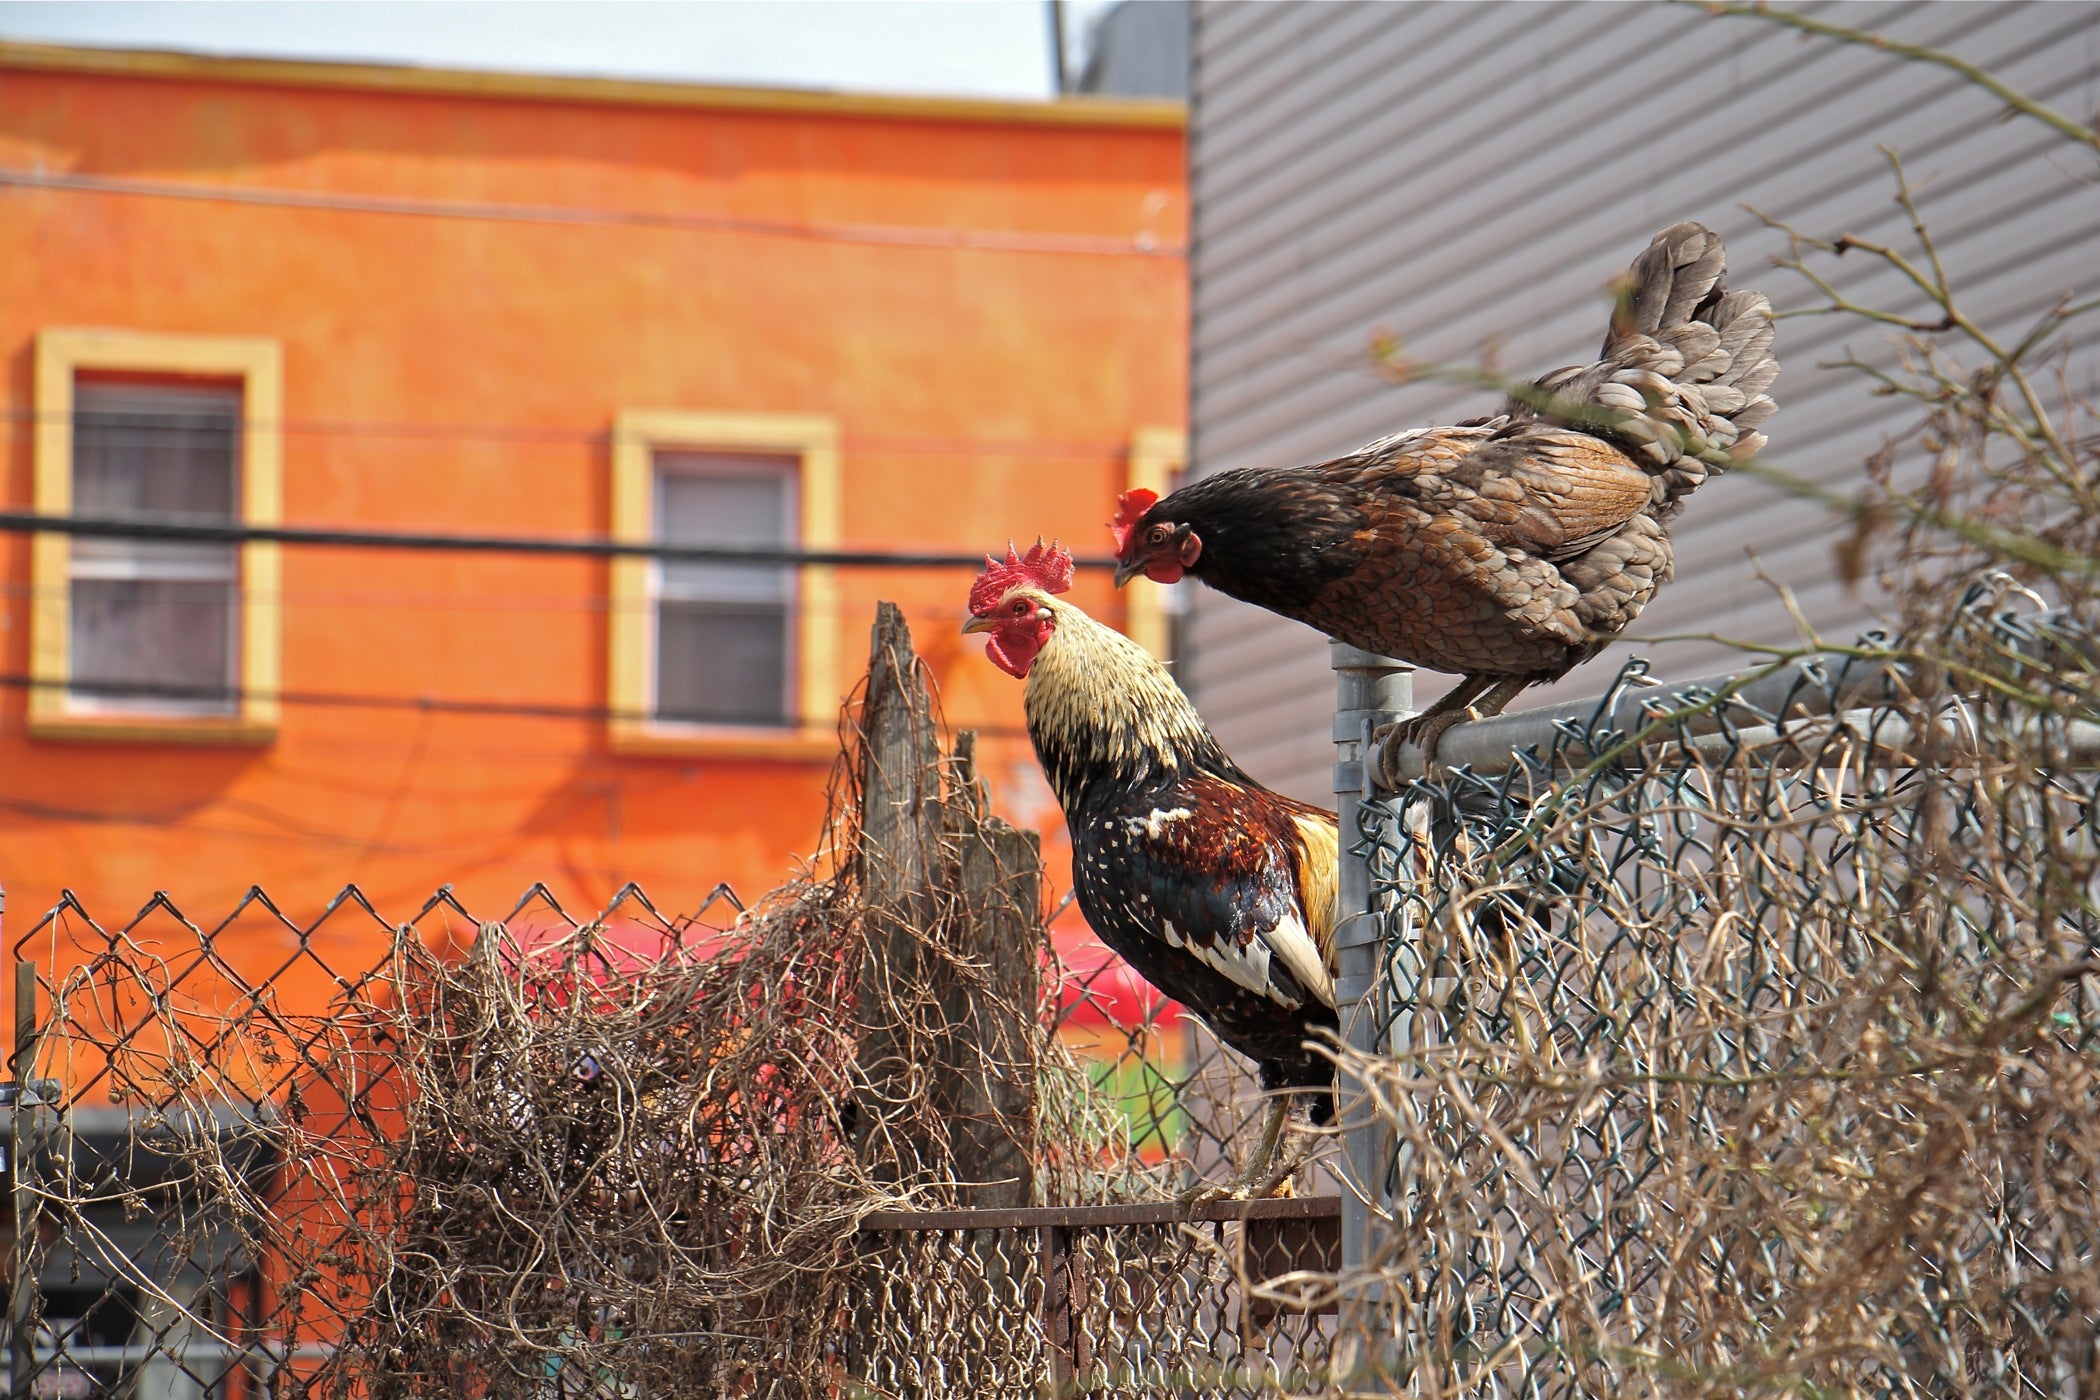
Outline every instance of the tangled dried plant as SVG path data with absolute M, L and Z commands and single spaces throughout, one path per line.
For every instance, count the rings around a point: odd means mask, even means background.
M 723 925 L 663 917 L 631 886 L 592 919 L 572 924 L 543 892 L 459 941 L 430 933 L 468 915 L 445 894 L 391 934 L 387 961 L 348 979 L 318 1014 L 281 1005 L 275 983 L 247 984 L 217 956 L 214 931 L 193 924 L 103 931 L 74 906 L 39 929 L 87 954 L 60 986 L 41 1060 L 82 1092 L 99 1085 L 125 1110 L 130 1142 L 153 1142 L 160 1186 L 143 1186 L 136 1162 L 92 1164 L 76 1152 L 44 1152 L 36 1195 L 51 1247 L 140 1281 L 216 1259 L 217 1283 L 159 1290 L 149 1352 L 206 1376 L 267 1362 L 280 1389 L 325 1395 L 568 1394 L 806 1395 L 834 1393 L 870 1362 L 852 1310 L 871 1286 L 860 1222 L 879 1209 L 1164 1197 L 1171 1183 L 1133 1151 L 1129 1119 L 1053 1034 L 1062 988 L 1046 941 L 1035 840 L 989 815 L 967 740 L 944 753 L 938 716 L 900 616 L 885 610 L 870 681 L 847 711 L 826 839 L 806 871 Z M 113 1191 L 154 1212 L 156 1263 L 132 1259 L 101 1227 Z M 344 909 L 378 916 L 351 890 L 319 922 Z M 313 934 L 255 900 L 310 950 Z M 254 1267 L 257 1294 L 240 1305 L 240 1269 Z
M 735 1394 L 759 1375 L 779 1380 L 821 1374 L 859 1215 L 904 1185 L 854 1149 L 854 1027 L 835 1012 L 852 1004 L 851 907 L 838 887 L 809 880 L 777 893 L 715 941 L 621 968 L 591 924 L 553 948 L 521 949 L 501 925 L 486 925 L 465 958 L 442 961 L 411 941 L 396 947 L 396 1000 L 383 1039 L 405 1084 L 401 1121 L 367 1168 L 353 1212 L 372 1295 L 331 1362 L 327 1390 L 441 1394 L 472 1372 L 488 1393 L 527 1393 L 558 1373 L 664 1392 Z

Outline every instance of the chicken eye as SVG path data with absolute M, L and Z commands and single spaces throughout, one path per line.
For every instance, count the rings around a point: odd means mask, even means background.
M 1010 610 L 1016 617 L 1025 616 L 1030 610 L 1030 605 L 1026 599 L 1016 599 L 1013 603 Z
M 1152 527 L 1147 536 L 1149 542 L 1156 545 L 1165 543 L 1168 539 L 1171 532 L 1168 526 L 1163 524 Z

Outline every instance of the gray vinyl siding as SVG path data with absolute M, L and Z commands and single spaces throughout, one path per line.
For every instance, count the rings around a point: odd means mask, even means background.
M 1367 346 L 1382 330 L 1424 362 L 1494 366 L 1524 378 L 1592 356 L 1606 324 L 1609 283 L 1661 226 L 1693 217 L 1721 231 L 1730 249 L 1730 285 L 1764 290 L 1783 311 L 1811 300 L 1800 277 L 1768 265 L 1785 244 L 1745 204 L 1821 237 L 1847 232 L 1897 243 L 1908 235 L 1878 143 L 1900 150 L 1961 299 L 1989 330 L 2021 332 L 2062 294 L 2100 295 L 2100 162 L 2031 120 L 2001 120 L 1999 103 L 1946 71 L 1696 8 L 1642 3 L 1256 3 L 1198 0 L 1192 15 L 1192 471 L 1318 460 L 1400 428 L 1491 412 L 1493 395 L 1443 383 L 1389 384 L 1372 371 Z M 1642 637 L 1705 634 L 1778 642 L 1795 635 L 1784 606 L 1756 570 L 1787 583 L 1816 627 L 1845 640 L 1872 623 L 1872 596 L 1850 596 L 1834 573 L 1834 528 L 1826 511 L 1736 473 L 1695 494 L 1675 529 L 1677 577 L 1635 625 Z M 1187 584 L 1181 677 L 1231 752 L 1255 773 L 1297 795 L 1328 800 L 1332 685 L 1324 640 L 1306 628 Z M 2063 111 L 2089 118 L 2100 108 L 2100 4 L 1847 3 L 1805 7 L 1822 17 L 1955 52 Z M 1885 355 L 1886 337 L 1854 320 L 1784 319 L 1768 461 L 1850 491 L 1870 454 L 1911 416 L 1848 373 L 1816 366 L 1845 352 Z M 1688 640 L 1623 645 L 1517 707 L 1597 692 L 1636 651 L 1663 677 L 1693 676 L 1735 664 L 1721 645 Z M 1923 310 L 1923 300 L 1856 254 L 1838 265 L 1846 292 L 1871 303 Z M 1425 672 L 1417 698 L 1438 694 L 1445 679 Z

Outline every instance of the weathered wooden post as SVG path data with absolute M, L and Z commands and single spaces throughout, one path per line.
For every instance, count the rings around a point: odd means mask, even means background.
M 1026 1205 L 1033 1192 L 1034 1116 L 1039 1053 L 1037 1015 L 1042 944 L 1040 855 L 1036 838 L 990 815 L 974 765 L 973 736 L 961 736 L 952 760 L 943 761 L 931 701 L 904 618 L 893 604 L 881 603 L 873 631 L 869 674 L 863 710 L 862 797 L 855 862 L 866 907 L 868 945 L 859 976 L 859 1059 L 877 1103 L 862 1118 L 863 1147 L 875 1131 L 900 1132 L 914 1116 L 894 1109 L 906 1095 L 922 1094 L 947 1127 L 948 1157 L 921 1133 L 893 1139 L 900 1166 L 974 1184 L 961 1190 L 962 1204 L 988 1207 Z
M 976 1183 L 962 1192 L 965 1205 L 991 1208 L 1027 1206 L 1033 1195 L 1039 1024 L 1037 1020 L 1043 947 L 1041 854 L 1038 834 L 1016 828 L 989 813 L 986 793 L 975 767 L 975 734 L 958 734 L 950 770 L 947 824 L 957 863 L 961 898 L 947 944 L 955 961 L 947 998 L 949 1039 L 942 1060 L 958 1178 Z
M 873 1103 L 861 1106 L 862 1149 L 889 1155 L 873 1143 L 873 1134 L 898 1132 L 908 1120 L 895 1106 L 925 1088 L 913 1012 L 926 994 L 926 974 L 920 946 L 934 920 L 934 890 L 940 853 L 938 827 L 927 819 L 940 801 L 939 749 L 928 698 L 901 610 L 883 602 L 873 629 L 869 671 L 861 716 L 861 804 L 854 862 L 865 905 L 866 952 L 858 976 L 858 1057 Z M 907 1176 L 928 1165 L 925 1142 L 909 1137 L 885 1144 L 898 1155 L 897 1170 Z

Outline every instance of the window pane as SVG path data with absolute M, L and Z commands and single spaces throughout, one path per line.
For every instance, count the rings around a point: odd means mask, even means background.
M 188 712 L 226 712 L 236 707 L 230 691 L 235 668 L 238 555 L 234 545 L 78 537 L 72 541 L 71 624 L 72 694 L 124 708 Z M 223 522 L 237 519 L 241 398 L 239 389 L 114 384 L 89 381 L 75 383 L 73 510 L 82 515 L 152 515 L 176 519 Z
M 76 385 L 74 433 L 74 509 L 83 515 L 150 514 L 230 522 L 235 514 L 240 393 L 236 389 L 147 387 L 86 382 Z
M 152 515 L 219 522 L 234 520 L 240 395 L 235 389 L 140 386 L 86 382 L 75 385 L 74 512 L 83 515 Z M 76 575 L 112 578 L 235 578 L 237 557 L 233 545 L 77 537 L 71 542 Z
M 74 696 L 105 698 L 129 708 L 215 712 L 234 710 L 231 663 L 235 590 L 226 583 L 175 581 L 118 581 L 77 579 L 71 586 L 71 650 Z
M 787 633 L 789 610 L 784 606 L 679 603 L 667 600 L 659 604 L 656 707 L 658 718 L 677 721 L 750 725 L 786 725 L 789 721 L 787 701 Z
M 664 562 L 657 569 L 656 715 L 664 720 L 725 724 L 781 726 L 792 722 L 790 662 L 795 573 L 791 566 Z M 664 452 L 655 454 L 658 537 L 668 542 L 763 547 L 791 546 L 796 539 L 795 459 L 776 455 Z
M 683 453 L 657 454 L 659 538 L 666 542 L 701 545 L 786 546 L 794 540 L 791 466 L 781 459 L 731 457 Z M 791 597 L 792 572 L 788 567 L 666 562 L 661 569 L 661 596 L 689 600 L 712 599 L 744 603 L 784 603 Z

